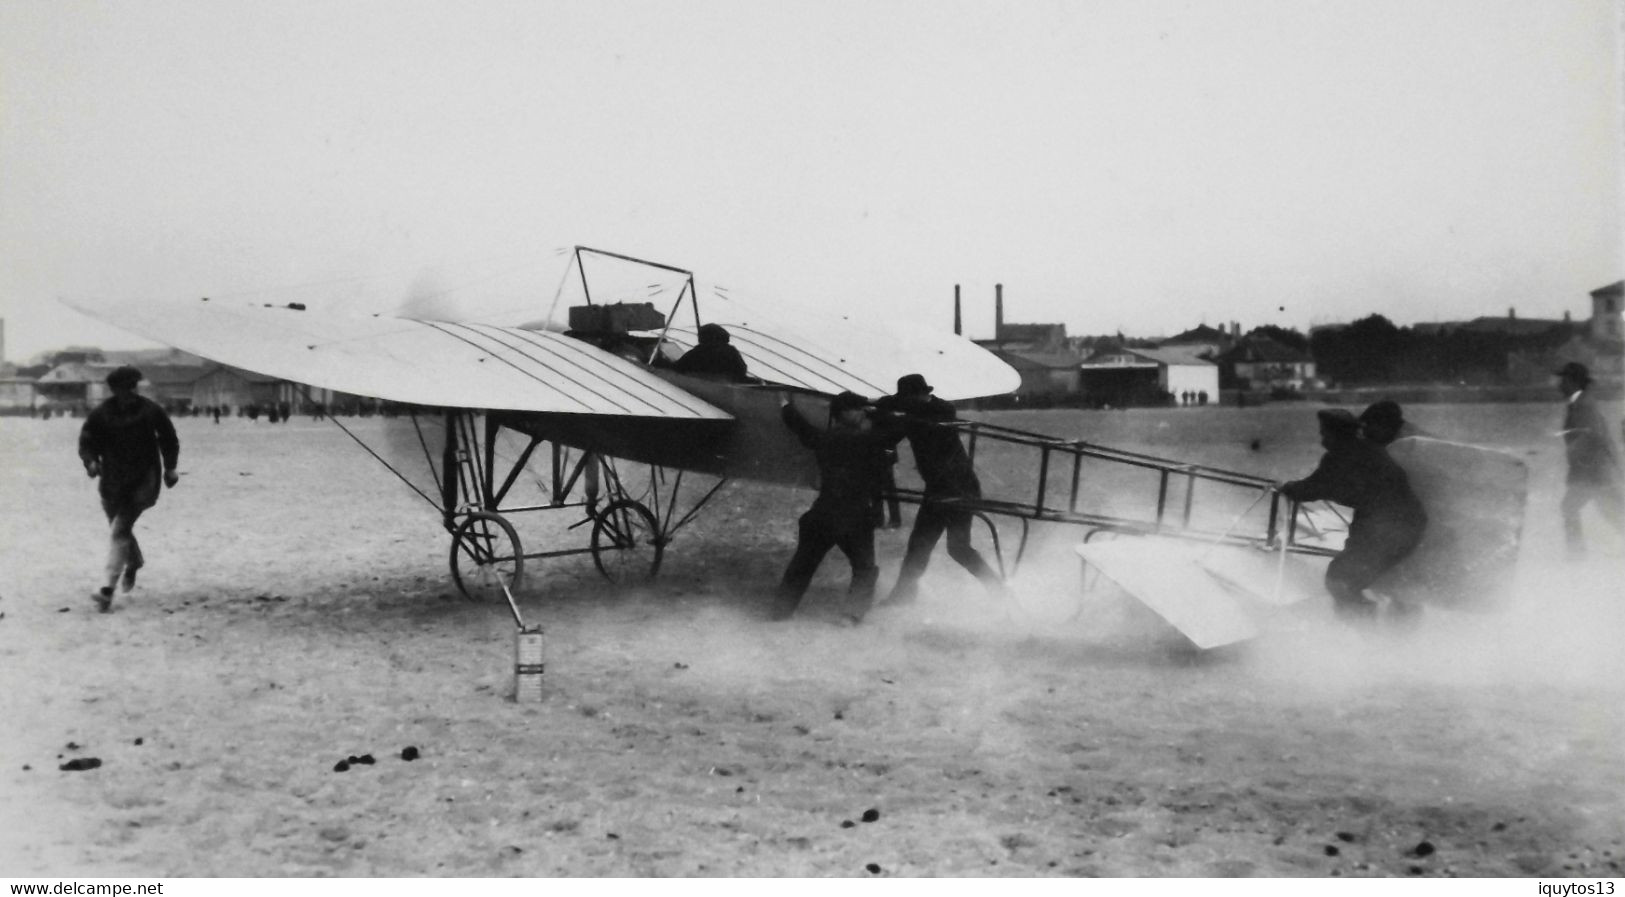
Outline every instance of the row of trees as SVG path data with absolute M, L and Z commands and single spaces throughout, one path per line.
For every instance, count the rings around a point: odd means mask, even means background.
M 1510 333 L 1503 330 L 1457 328 L 1435 331 L 1399 327 L 1383 316 L 1374 314 L 1342 328 L 1318 330 L 1305 341 L 1321 378 L 1347 385 L 1412 382 L 1491 384 L 1505 382 L 1508 357 L 1518 352 L 1537 353 L 1552 350 L 1574 337 L 1574 327 L 1565 323 L 1529 333 Z

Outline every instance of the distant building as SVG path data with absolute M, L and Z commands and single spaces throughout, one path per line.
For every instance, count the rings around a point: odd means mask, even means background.
M 1068 342 L 1065 325 L 1060 323 L 1020 324 L 1005 322 L 1001 283 L 995 287 L 995 329 L 993 338 L 973 340 L 979 345 L 990 350 L 1001 350 L 1017 352 L 1053 354 L 1067 352 Z
M 1525 349 L 1511 354 L 1507 361 L 1507 377 L 1511 382 L 1530 385 L 1552 382 L 1554 371 L 1566 362 L 1577 361 L 1586 365 L 1599 385 L 1611 389 L 1625 387 L 1625 327 L 1623 321 L 1622 295 L 1625 291 L 1624 280 L 1591 291 L 1591 314 L 1584 326 L 1570 327 L 1570 338 L 1553 347 Z
M 1218 356 L 1216 360 L 1224 369 L 1227 382 L 1244 389 L 1283 389 L 1297 391 L 1311 385 L 1316 379 L 1316 364 L 1311 354 L 1286 345 L 1260 332 L 1242 338 L 1232 347 Z
M 1020 324 L 1005 322 L 1002 289 L 1001 284 L 995 286 L 995 325 L 993 338 L 972 340 L 978 345 L 1000 358 L 1018 372 L 1021 380 L 1013 395 L 1019 399 L 1036 399 L 1053 400 L 1076 395 L 1079 389 L 1078 366 L 1083 357 L 1071 349 L 1064 324 Z M 956 328 L 958 324 L 958 300 L 956 287 Z
M 131 350 L 107 350 L 101 353 L 106 363 L 122 365 L 126 364 L 135 366 L 146 372 L 147 366 L 155 366 L 203 368 L 214 363 L 176 348 L 166 348 Z
M 199 407 L 215 407 L 242 408 L 252 405 L 266 407 L 286 401 L 291 405 L 299 405 L 294 385 L 273 377 L 234 367 L 216 364 L 210 366 L 203 374 L 191 382 L 189 396 L 192 404 Z
M 1029 351 L 1054 353 L 1065 349 L 1067 340 L 1065 324 L 1003 324 L 997 330 L 998 335 L 993 341 L 998 348 Z
M 1080 391 L 1079 357 L 1071 353 L 1050 353 L 993 349 L 992 354 L 1004 361 L 1017 371 L 1021 379 L 1020 385 L 1015 391 L 1015 395 L 1025 397 L 1039 396 L 1054 397 L 1073 395 Z
M 193 403 L 194 384 L 205 372 L 204 367 L 188 365 L 148 364 L 137 365 L 144 376 L 139 391 L 167 409 L 178 410 L 189 408 Z
M 1571 321 L 1566 315 L 1563 319 L 1531 318 L 1518 318 L 1515 308 L 1509 308 L 1506 316 L 1482 316 L 1465 321 L 1430 322 L 1413 324 L 1410 328 L 1413 332 L 1432 335 L 1447 335 L 1453 332 L 1463 332 L 1483 334 L 1498 334 L 1510 337 L 1525 338 L 1545 335 L 1574 328 Z
M 1622 295 L 1625 291 L 1625 280 L 1591 291 L 1592 315 L 1582 335 L 1574 337 L 1557 349 L 1555 360 L 1561 362 L 1577 361 L 1587 365 L 1593 377 L 1600 385 L 1615 389 L 1625 385 L 1625 330 L 1622 326 Z
M 217 404 L 244 405 L 257 402 L 262 405 L 293 395 L 294 386 L 278 379 L 223 368 L 218 365 L 200 366 L 189 364 L 150 364 L 137 364 L 143 375 L 138 391 L 167 409 L 174 411 Z M 71 361 L 56 365 L 32 383 L 40 407 L 84 411 L 94 407 L 111 394 L 106 382 L 106 376 L 120 365 L 105 361 Z M 245 384 L 239 389 L 220 389 L 222 369 L 231 371 L 223 379 Z M 222 395 L 232 396 L 231 401 L 219 401 Z
M 235 410 L 252 405 L 267 408 L 276 404 L 307 412 L 316 402 L 332 410 L 352 411 L 376 405 L 376 401 L 325 389 L 320 389 L 205 360 L 176 349 L 107 351 L 78 347 L 46 354 L 50 364 L 17 370 L 17 376 L 0 378 L 0 410 L 35 409 L 84 413 L 111 395 L 105 377 L 124 363 L 138 367 L 144 376 L 137 390 L 172 412 L 220 406 Z
M 1240 338 L 1240 324 L 1233 321 L 1228 328 L 1215 328 L 1205 324 L 1160 341 L 1158 346 L 1196 349 L 1198 355 L 1205 355 L 1210 358 L 1214 358 L 1231 347 Z
M 1209 402 L 1216 403 L 1219 398 L 1219 366 L 1201 356 L 1202 347 L 1174 347 L 1166 348 L 1116 348 L 1104 349 L 1080 363 L 1081 390 L 1090 404 L 1115 406 L 1148 405 L 1183 402 L 1184 397 L 1206 395 Z
M 0 412 L 14 413 L 31 410 L 37 407 L 37 394 L 33 378 L 13 377 L 0 377 Z
M 1625 315 L 1625 305 L 1621 304 L 1625 296 L 1625 281 L 1619 281 L 1591 292 L 1592 304 L 1592 315 L 1589 328 L 1589 337 L 1596 343 L 1620 343 L 1625 340 L 1625 327 L 1622 327 L 1622 315 Z
M 81 347 L 70 347 L 62 350 L 46 353 L 44 360 L 50 367 L 73 363 L 105 364 L 106 360 L 100 349 Z
M 51 407 L 89 410 L 112 394 L 106 383 L 106 376 L 120 365 L 105 361 L 97 362 L 72 361 L 54 367 L 34 383 L 43 405 Z M 138 365 L 144 377 L 138 386 L 138 392 L 170 410 L 185 409 L 192 404 L 193 383 L 203 374 L 203 368 L 187 365 L 149 365 Z
M 105 364 L 80 360 L 71 360 L 57 364 L 34 382 L 39 406 L 47 410 L 65 409 L 83 411 L 108 396 L 104 378 L 115 368 Z

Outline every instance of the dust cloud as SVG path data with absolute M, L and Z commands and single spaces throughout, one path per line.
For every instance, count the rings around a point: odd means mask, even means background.
M 546 630 L 543 699 L 514 703 L 514 624 L 502 602 L 468 603 L 447 580 L 440 516 L 329 426 L 180 419 L 188 476 L 142 524 L 150 568 L 107 616 L 90 611 L 77 579 L 104 528 L 88 481 L 54 459 L 71 458 L 75 428 L 38 420 L 0 429 L 0 445 L 26 459 L 0 478 L 0 497 L 65 509 L 56 526 L 10 525 L 0 646 L 14 681 L 0 707 L 19 726 L 0 746 L 0 784 L 46 824 L 14 827 L 0 849 L 12 869 L 110 875 L 863 875 L 871 863 L 897 876 L 1194 875 L 1617 875 L 1624 852 L 1617 543 L 1600 533 L 1589 564 L 1563 564 L 1554 490 L 1533 493 L 1513 602 L 1495 615 L 1430 609 L 1409 633 L 1356 633 L 1334 619 L 1317 581 L 1302 602 L 1261 612 L 1256 639 L 1199 652 L 1141 602 L 1082 576 L 1076 527 L 1039 529 L 1003 595 L 990 595 L 938 549 L 912 606 L 876 609 L 858 626 L 841 625 L 849 569 L 837 551 L 827 558 L 796 619 L 772 624 L 761 613 L 790 553 L 808 492 L 754 486 L 720 492 L 707 515 L 668 546 L 659 577 L 640 590 L 611 587 L 583 555 L 527 562 L 523 614 Z M 578 517 L 516 520 L 530 551 L 581 546 Z M 907 529 L 879 533 L 882 594 L 895 576 Z M 71 742 L 104 762 L 95 772 L 58 771 Z M 334 760 L 374 752 L 379 765 L 336 774 Z M 385 421 L 344 420 L 376 444 Z M 412 744 L 423 759 L 384 762 Z

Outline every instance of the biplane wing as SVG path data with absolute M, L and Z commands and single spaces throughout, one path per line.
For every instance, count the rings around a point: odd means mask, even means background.
M 552 332 L 509 327 L 376 316 L 355 317 L 289 307 L 210 301 L 93 306 L 64 300 L 70 307 L 131 332 L 217 362 L 316 387 L 411 404 L 456 408 L 701 420 L 732 420 L 730 415 L 637 365 L 576 339 Z

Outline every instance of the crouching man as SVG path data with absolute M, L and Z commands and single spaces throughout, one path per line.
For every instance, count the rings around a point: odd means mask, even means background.
M 1334 600 L 1334 611 L 1349 622 L 1374 621 L 1377 606 L 1363 591 L 1413 552 L 1426 529 L 1427 517 L 1404 472 L 1383 447 L 1360 437 L 1360 422 L 1347 410 L 1329 409 L 1318 412 L 1322 445 L 1326 450 L 1315 471 L 1307 477 L 1281 485 L 1280 492 L 1296 502 L 1328 500 L 1354 509 L 1344 550 L 1330 562 L 1324 584 Z

